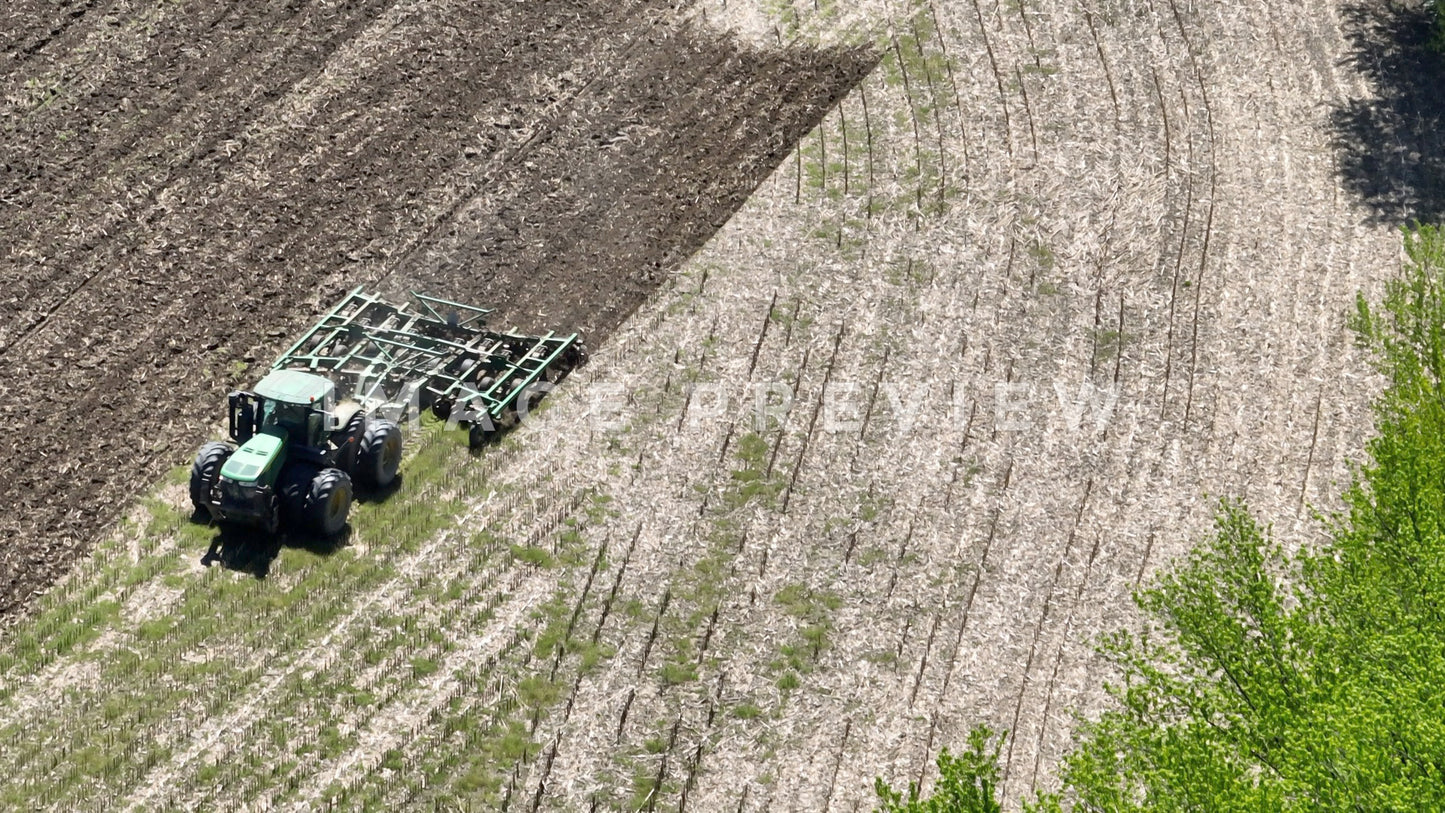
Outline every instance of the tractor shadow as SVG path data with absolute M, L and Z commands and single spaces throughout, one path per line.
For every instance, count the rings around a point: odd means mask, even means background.
M 319 557 L 330 557 L 350 545 L 353 529 L 350 522 L 336 536 L 326 537 L 304 531 L 285 528 L 272 535 L 260 529 L 213 524 L 210 514 L 204 511 L 195 511 L 190 519 L 193 523 L 212 526 L 216 532 L 208 549 L 199 562 L 206 567 L 216 565 L 263 580 L 269 575 L 271 567 L 284 548 L 304 551 Z M 385 489 L 360 491 L 355 494 L 352 506 L 384 503 L 401 490 L 403 475 L 399 473 L 394 482 Z
M 359 505 L 378 504 L 385 503 L 404 488 L 405 472 L 398 472 L 392 482 L 386 487 L 378 489 L 366 489 L 358 488 L 353 497 L 353 505 Z
M 200 560 L 201 564 L 207 567 L 218 565 L 228 570 L 247 574 L 263 580 L 269 573 L 271 565 L 280 553 L 282 542 L 280 535 L 270 535 L 261 530 L 223 526 L 213 526 L 216 531 L 207 550 Z M 211 524 L 210 516 L 199 510 L 192 520 L 201 524 Z
M 1349 0 L 1342 7 L 1344 35 L 1351 48 L 1342 65 L 1365 79 L 1372 97 L 1347 100 L 1330 113 L 1330 125 L 1343 185 L 1365 206 L 1373 223 L 1405 226 L 1417 222 L 1439 222 L 1445 215 L 1445 107 L 1445 54 L 1432 48 L 1434 10 L 1416 0 L 1365 1 Z
M 259 529 L 218 526 L 209 548 L 201 558 L 201 564 L 208 567 L 218 565 L 226 569 L 264 579 L 268 576 L 272 565 L 283 548 L 302 550 L 320 557 L 328 557 L 349 546 L 352 529 L 349 523 L 341 533 L 333 537 L 322 537 L 306 533 L 283 530 L 273 535 Z M 197 519 L 204 524 L 210 520 L 208 516 Z

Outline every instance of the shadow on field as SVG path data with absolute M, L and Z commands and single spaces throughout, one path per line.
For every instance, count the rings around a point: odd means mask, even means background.
M 392 482 L 384 488 L 377 489 L 371 488 L 359 488 L 354 494 L 354 505 L 384 503 L 402 490 L 405 482 L 405 472 L 398 472 Z
M 330 556 L 349 545 L 352 527 L 348 524 L 339 535 L 327 538 L 304 533 L 283 531 L 277 534 L 269 534 L 259 529 L 220 527 L 200 562 L 206 566 L 219 565 L 229 570 L 247 574 L 259 579 L 266 578 L 272 565 L 283 547 L 304 550 L 318 556 Z
M 322 537 L 311 534 L 284 530 L 276 534 L 268 534 L 264 530 L 240 527 L 219 526 L 208 549 L 201 559 L 201 564 L 207 567 L 219 565 L 227 569 L 263 579 L 267 577 L 271 566 L 283 547 L 303 550 L 321 557 L 331 556 L 349 545 L 352 530 L 349 524 L 335 537 Z M 198 517 L 195 521 L 208 522 L 210 517 Z
M 207 567 L 218 564 L 227 569 L 251 575 L 258 579 L 266 579 L 272 564 L 283 548 L 302 550 L 321 557 L 328 557 L 349 546 L 353 528 L 349 522 L 337 536 L 325 537 L 301 530 L 284 527 L 277 533 L 271 534 L 262 529 L 228 525 L 215 525 L 209 511 L 197 510 L 191 517 L 191 522 L 215 526 L 216 532 L 207 551 L 201 558 L 201 564 Z M 353 510 L 357 505 L 385 503 L 400 491 L 404 483 L 404 473 L 399 472 L 390 485 L 382 489 L 358 489 L 353 496 Z
M 1417 221 L 1438 223 L 1445 215 L 1445 75 L 1445 56 L 1431 49 L 1434 11 L 1418 2 L 1351 2 L 1343 6 L 1344 34 L 1352 48 L 1345 64 L 1367 80 L 1375 98 L 1351 100 L 1334 111 L 1330 117 L 1344 183 L 1370 210 L 1375 222 L 1402 225 Z
M 218 564 L 226 569 L 251 575 L 258 579 L 263 579 L 268 575 L 271 564 L 279 556 L 281 541 L 279 535 L 270 535 L 261 530 L 220 526 L 208 549 L 201 559 L 201 564 L 207 567 Z
M 263 579 L 270 573 L 270 568 L 283 547 L 291 547 L 320 556 L 329 556 L 351 543 L 351 527 L 349 523 L 336 537 L 320 537 L 310 534 L 282 531 L 278 534 L 270 534 L 263 530 L 226 527 L 217 531 L 210 547 L 201 558 L 201 566 L 219 565 L 223 568 Z

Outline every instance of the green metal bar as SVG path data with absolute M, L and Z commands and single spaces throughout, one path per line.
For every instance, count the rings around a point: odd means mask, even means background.
M 494 310 L 474 306 L 412 292 L 412 296 L 424 306 L 438 322 L 447 323 L 446 317 L 436 310 L 435 305 L 443 305 L 458 309 L 458 326 L 466 328 L 480 319 L 484 324 L 485 317 L 491 314 Z M 475 314 L 466 320 L 461 319 L 461 311 L 467 311 Z
M 335 341 L 344 333 L 350 333 L 353 327 L 359 327 L 364 335 L 375 329 L 359 321 L 368 309 L 375 305 L 383 305 L 399 314 L 404 312 L 383 301 L 377 296 L 364 294 L 359 287 L 350 298 L 344 301 L 318 324 L 311 338 L 329 323 L 334 321 L 329 335 L 315 342 L 312 349 L 326 346 Z M 345 355 L 340 357 L 322 356 L 312 353 L 310 369 L 315 370 L 323 366 L 332 369 L 342 368 L 353 361 L 360 353 L 360 349 L 353 349 Z M 341 316 L 341 311 L 351 304 L 356 304 L 355 311 L 345 316 Z M 327 361 L 332 362 L 328 365 L 322 365 Z
M 292 354 L 296 352 L 304 345 L 324 326 L 327 321 L 338 314 L 351 301 L 361 295 L 362 285 L 353 290 L 299 340 L 278 358 L 277 362 L 271 366 L 273 370 L 280 369 Z
M 385 346 L 398 347 L 407 350 L 413 350 L 431 356 L 441 358 L 442 354 L 431 349 L 390 339 L 383 336 L 371 336 L 367 338 L 381 351 L 385 353 Z M 449 345 L 454 349 L 468 349 L 460 345 Z M 390 354 L 386 354 L 387 361 L 396 358 Z
M 386 340 L 395 345 L 413 347 L 424 351 L 431 352 L 431 347 L 445 347 L 454 351 L 475 352 L 476 348 L 471 345 L 460 344 L 448 340 L 425 336 L 414 332 L 392 329 L 376 328 L 368 331 L 368 338 L 377 341 Z M 382 338 L 387 334 L 415 339 L 418 343 L 409 345 L 404 342 Z M 425 341 L 426 345 L 419 343 Z M 483 332 L 484 336 L 489 334 Z
M 535 370 L 531 370 L 519 386 L 515 386 L 505 399 L 497 400 L 497 404 L 491 409 L 494 418 L 500 417 L 501 413 L 515 402 L 556 360 L 576 339 L 575 333 L 558 346 Z M 548 341 L 553 339 L 553 334 L 549 333 L 547 337 L 537 340 L 535 345 L 522 359 L 526 360 L 537 347 L 543 347 Z M 527 372 L 519 363 L 513 363 L 512 370 Z M 498 386 L 504 381 L 511 382 L 510 376 L 505 379 L 498 378 Z
M 355 391 L 358 398 L 371 399 L 389 382 L 421 386 L 438 397 L 485 408 L 493 418 L 500 418 L 580 339 L 576 333 L 562 337 L 552 332 L 540 337 L 486 330 L 485 317 L 494 311 L 415 293 L 415 301 L 425 312 L 412 311 L 367 294 L 359 287 L 352 291 L 280 357 L 272 369 L 301 364 L 315 371 L 355 378 L 354 389 L 367 379 L 376 381 L 366 392 Z M 423 334 L 429 325 L 460 328 L 467 338 L 462 342 Z M 321 355 L 319 351 L 339 341 L 346 343 L 347 351 L 340 355 Z M 494 382 L 483 391 L 466 379 L 494 375 Z M 460 374 L 446 373 L 446 368 L 475 358 Z M 452 326 L 442 308 L 455 309 L 460 321 Z M 358 341 L 345 341 L 354 331 Z M 381 314 L 367 316 L 379 306 Z
M 308 362 L 314 368 L 324 363 L 330 369 L 342 369 L 353 361 L 359 361 L 371 366 L 393 366 L 405 360 L 405 354 L 394 354 L 387 352 L 383 344 L 400 348 L 405 351 L 412 351 L 427 356 L 427 360 L 444 357 L 426 349 L 377 337 L 368 337 L 366 342 L 376 346 L 378 353 L 374 355 L 366 355 L 360 350 L 355 350 L 344 356 L 325 356 L 312 353 L 293 355 L 290 360 L 298 362 Z
M 339 325 L 333 326 L 330 334 L 323 340 L 317 342 L 315 346 L 317 348 L 326 346 L 337 339 L 342 333 L 347 332 L 347 328 L 355 323 L 354 318 L 344 321 Z

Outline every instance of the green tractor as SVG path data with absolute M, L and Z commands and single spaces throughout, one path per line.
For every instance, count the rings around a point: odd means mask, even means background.
M 350 292 L 278 359 L 253 392 L 233 392 L 229 399 L 229 442 L 206 443 L 196 456 L 191 472 L 190 497 L 196 509 L 223 523 L 255 526 L 273 534 L 283 526 L 326 537 L 340 533 L 345 526 L 355 486 L 382 492 L 395 482 L 404 444 L 399 424 L 382 415 L 418 416 L 425 408 L 449 423 L 468 424 L 470 444 L 477 449 L 522 419 L 535 401 L 589 357 L 578 334 L 525 335 L 486 327 L 487 309 L 414 293 L 409 303 L 397 304 L 358 288 Z
M 337 403 L 336 386 L 329 378 L 298 370 L 284 369 L 272 371 L 259 382 L 254 392 L 233 392 L 229 397 L 229 434 L 234 443 L 210 442 L 201 447 L 191 469 L 190 496 L 196 509 L 225 524 L 253 526 L 274 534 L 283 526 L 324 537 L 338 535 L 346 525 L 355 483 L 369 490 L 385 490 L 396 479 L 403 451 L 403 437 L 398 423 L 368 413 L 355 402 Z

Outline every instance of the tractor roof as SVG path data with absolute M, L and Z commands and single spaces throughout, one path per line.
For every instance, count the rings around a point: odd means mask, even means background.
M 256 386 L 256 394 L 264 398 L 285 403 L 307 405 L 321 400 L 334 389 L 333 383 L 327 378 L 313 374 L 294 370 L 277 370 L 268 374 Z

